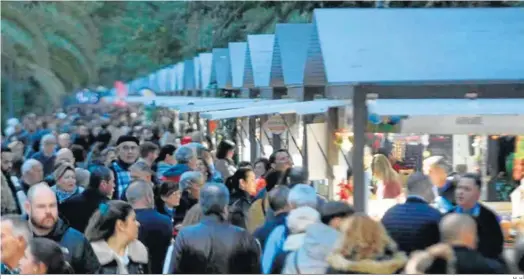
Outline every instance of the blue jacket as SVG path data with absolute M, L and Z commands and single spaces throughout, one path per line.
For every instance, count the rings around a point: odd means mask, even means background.
M 288 214 L 289 213 L 285 212 L 275 216 L 275 217 L 270 220 L 266 220 L 266 221 L 261 227 L 257 228 L 253 234 L 253 235 L 260 243 L 263 252 L 267 240 L 272 231 L 277 227 L 281 225 L 285 225 L 286 221 L 286 218 Z
M 382 222 L 388 233 L 397 244 L 400 250 L 408 254 L 415 250 L 422 250 L 440 241 L 440 235 L 438 225 L 441 219 L 441 215 L 439 211 L 431 206 L 420 197 L 413 196 L 409 196 L 405 203 L 396 205 L 389 209 L 382 218 Z

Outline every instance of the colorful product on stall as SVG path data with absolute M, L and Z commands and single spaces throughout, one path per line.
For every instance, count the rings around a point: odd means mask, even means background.
M 515 150 L 513 164 L 513 172 L 512 172 L 514 181 L 515 180 L 521 180 L 524 176 L 524 136 L 518 136 L 516 137 L 515 146 Z

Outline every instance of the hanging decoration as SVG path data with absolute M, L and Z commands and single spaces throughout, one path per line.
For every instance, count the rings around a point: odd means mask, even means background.
M 401 123 L 401 120 L 408 117 L 398 116 L 381 116 L 374 113 L 370 113 L 368 117 L 368 132 L 372 132 L 393 133 L 398 132 L 400 128 L 398 124 Z

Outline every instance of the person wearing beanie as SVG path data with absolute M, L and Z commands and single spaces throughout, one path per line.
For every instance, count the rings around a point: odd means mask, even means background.
M 331 251 L 340 235 L 339 228 L 341 220 L 350 216 L 354 213 L 354 209 L 347 203 L 339 201 L 330 201 L 320 206 L 320 214 L 321 222 L 317 222 L 307 227 L 303 243 L 301 247 L 287 256 L 282 274 L 325 274 L 329 265 L 326 260 L 329 252 Z
M 137 161 L 139 154 L 139 140 L 134 136 L 124 135 L 119 137 L 116 144 L 117 148 L 117 160 L 111 164 L 110 169 L 113 171 L 115 179 L 115 190 L 113 194 L 113 199 L 120 199 L 124 198 L 125 192 L 131 181 L 131 175 L 129 169 L 129 167 Z
M 81 193 L 86 189 L 77 185 L 76 174 L 75 169 L 73 165 L 68 163 L 60 163 L 55 169 L 53 174 L 56 184 L 50 188 L 56 193 L 58 200 L 59 204 L 65 201 L 74 195 Z

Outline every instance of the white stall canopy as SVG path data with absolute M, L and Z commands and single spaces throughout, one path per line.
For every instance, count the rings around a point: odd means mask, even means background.
M 232 99 L 236 102 L 225 102 L 209 104 L 197 104 L 179 105 L 174 107 L 180 112 L 183 113 L 192 113 L 214 111 L 226 110 L 244 108 L 249 108 L 253 106 L 271 105 L 289 103 L 293 100 L 275 100 L 253 99 Z
M 303 114 L 308 111 L 318 111 L 318 107 L 323 107 L 326 105 L 332 105 L 332 107 L 347 105 L 347 102 L 338 100 L 327 100 L 321 99 L 310 101 L 300 102 L 290 99 L 281 99 L 279 100 L 269 100 L 265 103 L 260 105 L 253 104 L 246 108 L 235 109 L 219 111 L 213 111 L 201 114 L 201 117 L 206 119 L 215 120 L 233 118 L 249 117 L 253 116 L 277 114 L 293 114 L 299 112 Z
M 402 120 L 400 131 L 402 133 L 433 134 L 524 134 L 524 99 L 431 99 L 377 99 L 379 100 L 368 101 L 368 108 L 369 114 L 376 114 L 380 116 L 399 116 L 408 118 Z
M 157 106 L 175 109 L 178 109 L 179 107 L 191 105 L 196 106 L 218 104 L 231 103 L 238 102 L 239 99 L 213 98 L 194 97 L 174 96 L 165 96 L 145 97 L 141 96 L 139 97 L 129 97 L 125 100 L 130 103 L 141 103 L 145 105 L 150 105 L 154 101 Z
M 305 115 L 320 114 L 327 113 L 330 108 L 343 107 L 345 107 L 351 105 L 351 100 L 317 100 L 315 101 L 311 101 L 309 105 L 297 108 L 295 112 L 299 115 Z

